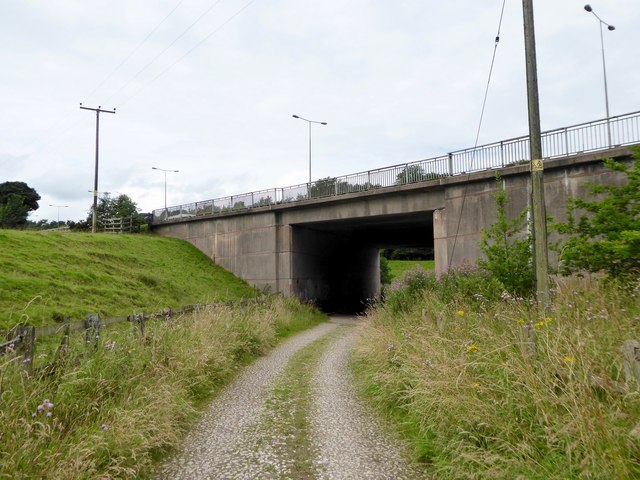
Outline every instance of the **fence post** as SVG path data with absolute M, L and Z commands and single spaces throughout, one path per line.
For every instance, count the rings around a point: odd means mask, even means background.
M 23 368 L 30 374 L 33 372 L 33 365 L 35 342 L 35 327 L 23 325 L 16 326 L 14 337 L 18 338 L 16 352 L 23 357 Z
M 93 339 L 94 343 L 94 348 L 97 349 L 99 344 L 100 332 L 100 327 L 101 327 L 99 314 L 91 314 L 86 316 L 84 323 L 85 325 L 85 340 L 86 344 L 90 344 Z
M 627 383 L 634 381 L 640 382 L 640 341 L 636 340 L 628 340 L 623 343 L 621 350 L 622 350 L 624 357 L 624 369 L 625 379 Z
M 448 163 L 449 175 L 452 176 L 453 176 L 453 155 L 452 153 L 448 153 Z
M 145 334 L 145 317 L 144 313 L 135 313 L 129 317 L 129 320 L 138 325 L 140 332 L 141 337 L 144 338 Z

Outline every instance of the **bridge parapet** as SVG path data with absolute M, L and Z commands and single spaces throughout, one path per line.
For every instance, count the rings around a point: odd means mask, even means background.
M 195 217 L 206 217 L 260 207 L 289 203 L 420 182 L 467 173 L 500 168 L 530 161 L 529 136 L 526 135 L 484 145 L 455 151 L 442 156 L 336 177 L 331 177 L 293 186 L 269 189 L 153 210 L 153 224 L 180 222 Z M 640 111 L 542 132 L 542 147 L 544 159 L 562 157 L 640 143 Z

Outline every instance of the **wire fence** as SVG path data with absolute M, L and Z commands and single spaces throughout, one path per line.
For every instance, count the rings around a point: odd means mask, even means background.
M 433 180 L 456 175 L 526 163 L 530 161 L 529 135 L 456 151 L 437 157 L 336 177 L 331 177 L 307 183 L 281 188 L 275 188 L 163 208 L 154 210 L 152 223 L 157 224 L 168 223 L 201 216 L 209 216 L 260 207 L 301 201 Z M 544 158 L 549 159 L 640 143 L 640 111 L 542 132 L 542 149 Z

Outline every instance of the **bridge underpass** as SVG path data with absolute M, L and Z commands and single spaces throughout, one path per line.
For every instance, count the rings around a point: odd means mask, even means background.
M 379 250 L 385 248 L 412 247 L 434 247 L 433 211 L 415 213 L 313 222 L 291 225 L 291 261 L 294 293 L 300 298 L 310 300 L 327 312 L 345 311 L 358 312 L 366 306 L 367 300 L 374 298 L 380 293 L 379 270 Z

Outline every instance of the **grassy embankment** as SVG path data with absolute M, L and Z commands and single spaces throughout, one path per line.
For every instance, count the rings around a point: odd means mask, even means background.
M 435 268 L 435 261 L 431 260 L 388 260 L 389 272 L 392 279 L 398 278 L 402 276 L 404 272 L 418 265 L 426 270 L 431 270 Z
M 264 304 L 253 304 L 243 307 L 217 306 L 167 321 L 147 321 L 144 338 L 130 323 L 116 324 L 102 331 L 98 349 L 86 344 L 82 333 L 71 335 L 68 347 L 57 351 L 48 344 L 36 346 L 34 373 L 30 377 L 23 368 L 23 359 L 12 352 L 0 358 L 0 478 L 139 478 L 148 472 L 153 462 L 177 445 L 198 414 L 199 409 L 245 364 L 274 346 L 280 338 L 321 322 L 326 317 L 292 299 L 269 297 Z M 2 232 L 3 272 L 9 263 L 15 272 L 2 282 L 3 302 L 7 302 L 5 288 L 11 283 L 15 296 L 21 295 L 16 286 L 38 289 L 43 299 L 40 312 L 44 320 L 56 308 L 69 308 L 78 314 L 95 310 L 81 298 L 83 282 L 71 283 L 66 277 L 94 276 L 105 280 L 105 292 L 95 291 L 96 299 L 105 307 L 104 314 L 128 313 L 133 307 L 125 305 L 127 299 L 139 301 L 134 310 L 154 310 L 166 305 L 238 299 L 254 293 L 248 286 L 229 274 L 212 266 L 210 261 L 186 243 L 152 237 L 54 236 Z M 59 261 L 42 265 L 25 252 L 35 253 L 32 248 L 17 245 L 21 241 L 44 244 Z M 159 289 L 161 293 L 148 302 L 129 291 L 138 287 L 151 297 Z M 154 279 L 155 285 L 147 290 L 135 280 L 143 275 Z M 4 255 L 8 243 L 17 247 L 8 260 Z M 38 273 L 29 274 L 31 264 Z
M 120 316 L 142 311 L 149 313 L 168 307 L 175 308 L 194 303 L 210 303 L 252 297 L 256 292 L 247 284 L 213 263 L 201 252 L 182 241 L 150 235 L 122 235 L 22 232 L 5 230 L 0 232 L 0 331 L 4 331 L 18 323 L 34 325 L 50 324 L 67 316 L 74 320 L 81 320 L 89 313 L 99 313 L 103 316 Z
M 585 279 L 559 285 L 550 308 L 544 315 L 527 300 L 498 295 L 490 280 L 469 272 L 443 282 L 416 280 L 419 276 L 413 271 L 413 290 L 406 287 L 391 293 L 386 305 L 372 309 L 354 356 L 354 366 L 363 391 L 376 406 L 393 417 L 413 443 L 417 457 L 430 465 L 435 478 L 516 478 L 539 479 L 602 478 L 640 479 L 640 396 L 638 382 L 625 382 L 621 345 L 627 340 L 640 338 L 640 305 L 638 292 L 622 292 Z

